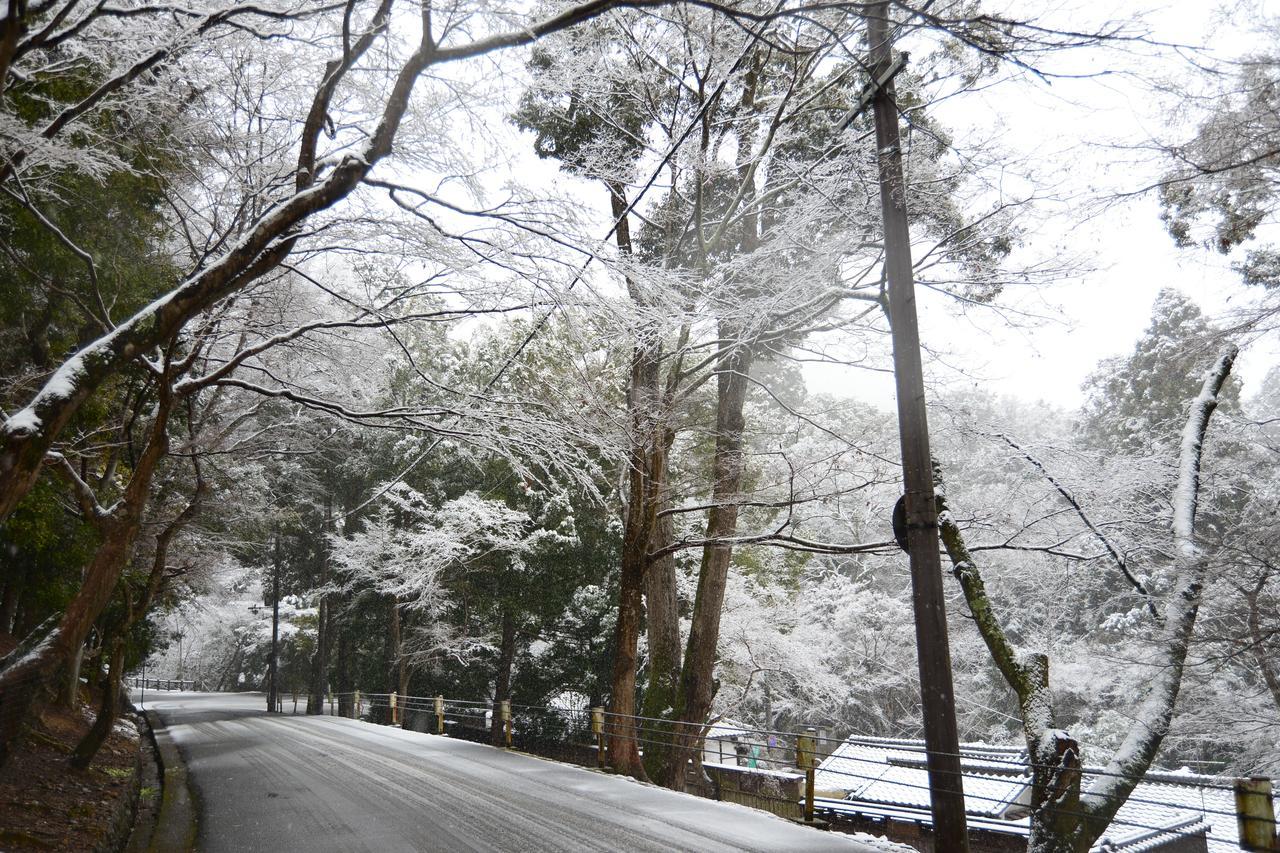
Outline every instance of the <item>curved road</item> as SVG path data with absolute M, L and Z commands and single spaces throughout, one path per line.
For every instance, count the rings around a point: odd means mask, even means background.
M 256 851 L 370 851 L 700 851 L 873 851 L 884 848 L 862 844 L 847 836 L 800 827 L 761 811 L 673 792 L 621 778 L 477 744 L 328 716 L 267 715 L 262 694 L 147 693 L 145 706 L 159 713 L 181 751 L 200 813 L 198 848 L 205 853 Z

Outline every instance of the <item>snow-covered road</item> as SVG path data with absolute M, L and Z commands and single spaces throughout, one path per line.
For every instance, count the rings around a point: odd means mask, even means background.
M 262 694 L 148 693 L 145 706 L 160 713 L 181 751 L 200 810 L 199 849 L 206 852 L 229 851 L 495 851 L 874 851 L 882 849 L 844 836 L 797 826 L 763 812 L 686 795 L 587 770 L 476 744 L 333 717 L 267 716 Z

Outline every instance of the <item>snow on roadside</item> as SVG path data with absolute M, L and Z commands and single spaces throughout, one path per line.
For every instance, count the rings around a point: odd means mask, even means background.
M 795 843 L 797 830 L 815 832 L 820 830 L 807 830 L 795 822 L 763 810 L 736 803 L 712 800 L 685 793 L 675 792 L 663 787 L 627 776 L 602 773 L 592 768 L 526 753 L 516 753 L 531 758 L 601 777 L 612 782 L 626 783 L 666 795 L 689 797 L 692 805 L 698 805 L 697 822 L 701 828 L 717 830 L 728 835 L 739 829 L 744 812 L 777 832 L 753 836 L 753 840 L 777 849 L 787 849 L 788 845 Z M 830 839 L 833 847 L 880 851 L 884 853 L 919 853 L 914 848 L 866 833 L 847 833 L 828 831 L 824 837 Z M 415 742 L 421 737 L 434 738 L 438 736 L 373 724 L 358 720 L 350 720 L 373 729 L 372 733 Z M 490 745 L 461 740 L 450 740 L 452 742 L 494 751 L 501 754 L 511 754 L 506 751 Z M 347 719 L 330 717 L 325 719 Z

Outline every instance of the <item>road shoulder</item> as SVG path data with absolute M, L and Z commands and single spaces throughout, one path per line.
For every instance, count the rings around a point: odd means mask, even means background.
M 154 710 L 145 710 L 144 714 L 151 732 L 160 768 L 161 798 L 153 832 L 145 851 L 188 851 L 194 848 L 197 829 L 197 813 L 188 780 L 187 768 L 175 743 L 164 722 Z

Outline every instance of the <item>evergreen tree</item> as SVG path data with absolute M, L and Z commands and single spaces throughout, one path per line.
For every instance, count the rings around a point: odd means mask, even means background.
M 1105 360 L 1085 382 L 1087 397 L 1081 413 L 1081 428 L 1086 442 L 1101 450 L 1143 455 L 1168 452 L 1176 446 L 1188 406 L 1202 382 L 1204 366 L 1209 363 L 1220 339 L 1220 333 L 1193 301 L 1174 289 L 1163 289 L 1153 305 L 1151 322 L 1130 355 Z M 1222 406 L 1237 407 L 1239 400 L 1239 381 L 1231 379 L 1222 394 Z

